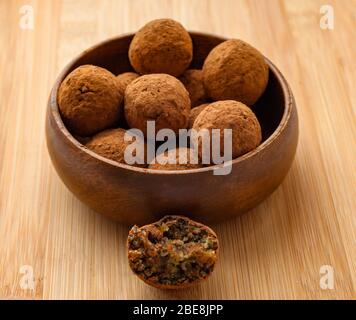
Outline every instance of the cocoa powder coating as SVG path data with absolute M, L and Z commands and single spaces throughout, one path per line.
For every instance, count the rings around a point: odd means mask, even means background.
M 191 109 L 188 122 L 188 128 L 192 128 L 195 120 L 197 117 L 210 103 L 204 103 L 206 104 L 202 104 L 192 109 Z
M 138 74 L 134 72 L 124 72 L 126 73 L 119 74 L 116 78 L 123 90 L 123 93 L 126 89 L 126 88 L 131 82 L 139 77 L 139 74 Z
M 149 164 L 149 169 L 164 170 L 184 170 L 200 168 L 203 166 L 199 163 L 199 159 L 197 154 L 192 149 L 188 148 L 181 147 L 181 148 L 172 149 L 158 155 L 156 157 L 153 162 Z
M 192 108 L 193 108 L 204 103 L 208 100 L 206 95 L 205 90 L 203 83 L 203 75 L 202 70 L 194 69 L 189 69 L 184 72 L 179 78 L 179 79 L 184 85 L 189 93 L 191 101 L 191 104 Z
M 86 142 L 86 147 L 96 153 L 106 158 L 110 159 L 119 163 L 127 164 L 125 160 L 125 149 L 132 143 L 129 141 L 124 141 L 125 133 L 131 134 L 125 130 L 121 128 L 116 129 L 109 129 L 101 132 L 92 137 L 92 138 L 87 144 Z M 145 158 L 146 146 L 145 146 L 142 153 L 138 155 L 134 151 L 134 155 L 139 156 L 142 160 L 142 162 L 145 162 Z M 138 167 L 147 167 L 146 163 L 138 164 L 132 164 Z M 133 138 L 135 142 L 136 136 L 131 135 Z M 144 141 L 141 142 L 144 143 Z
M 224 101 L 220 101 L 209 104 L 197 117 L 192 128 L 198 131 L 202 129 L 207 129 L 211 132 L 212 129 L 220 129 L 220 147 L 223 151 L 224 141 L 224 129 L 232 129 L 232 158 L 235 158 L 248 152 L 256 148 L 261 142 L 262 138 L 260 125 L 257 118 L 250 108 L 240 102 L 232 100 L 226 100 Z M 199 152 L 201 149 L 202 141 L 199 139 Z
M 180 23 L 170 19 L 157 19 L 148 23 L 139 30 L 135 35 L 129 47 L 129 59 L 136 72 L 141 74 L 160 73 L 166 73 L 174 76 L 178 76 L 183 73 L 185 69 L 189 66 L 193 56 L 193 50 L 192 41 L 189 34 Z
M 214 100 L 236 100 L 250 106 L 256 102 L 262 94 L 267 86 L 269 70 L 262 54 L 250 45 L 240 40 L 233 39 L 225 41 L 211 50 L 204 63 L 203 70 L 203 79 L 205 88 L 210 98 Z
M 58 96 L 58 103 L 62 118 L 68 129 L 74 134 L 85 136 L 91 135 L 113 126 L 119 121 L 121 104 L 123 100 L 123 92 L 114 75 L 106 69 L 91 65 L 83 65 L 72 71 L 64 80 L 59 87 Z
M 167 128 L 171 129 L 176 133 L 183 128 L 187 128 L 190 109 L 190 103 L 189 94 L 181 82 L 172 76 L 165 74 L 152 74 L 142 76 L 133 81 L 126 89 L 125 94 L 125 108 L 124 108 L 126 120 L 130 127 L 139 129 L 146 134 L 147 125 L 147 121 L 155 121 L 156 133 L 161 129 Z

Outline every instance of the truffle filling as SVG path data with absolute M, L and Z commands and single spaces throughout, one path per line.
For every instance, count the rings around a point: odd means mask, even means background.
M 176 285 L 187 284 L 194 281 L 206 278 L 213 270 L 217 257 L 218 241 L 215 234 L 209 231 L 209 229 L 186 218 L 169 216 L 153 224 L 141 228 L 134 226 L 130 231 L 128 239 L 129 260 L 131 268 L 137 275 L 150 282 L 163 285 Z

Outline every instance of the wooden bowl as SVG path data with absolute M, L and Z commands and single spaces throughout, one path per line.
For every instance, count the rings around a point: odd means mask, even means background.
M 67 74 L 80 65 L 91 64 L 106 68 L 115 74 L 132 70 L 127 54 L 132 34 L 113 38 L 85 51 L 64 69 L 56 81 L 51 92 L 48 104 L 46 130 L 48 150 L 54 166 L 66 186 L 82 201 L 99 213 L 125 224 L 146 224 L 159 219 L 166 214 L 181 214 L 206 223 L 221 221 L 238 215 L 254 207 L 271 194 L 283 180 L 291 165 L 296 151 L 298 136 L 298 122 L 296 106 L 292 93 L 286 81 L 280 72 L 270 61 L 266 59 L 270 69 L 270 76 L 267 90 L 253 108 L 261 124 L 263 135 L 263 142 L 258 148 L 232 161 L 232 172 L 228 175 L 213 175 L 213 167 L 180 171 L 161 171 L 138 168 L 114 162 L 98 155 L 89 150 L 71 135 L 62 122 L 57 103 L 57 92 L 60 84 Z M 226 39 L 201 33 L 190 32 L 194 46 L 194 57 L 191 68 L 201 68 L 204 60 L 211 49 Z

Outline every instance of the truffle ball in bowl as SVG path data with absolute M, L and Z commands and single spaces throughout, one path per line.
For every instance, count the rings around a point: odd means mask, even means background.
M 188 128 L 192 128 L 195 120 L 198 116 L 209 104 L 210 103 L 204 103 L 206 104 L 202 104 L 192 109 L 191 109 L 189 117 L 188 126 Z
M 167 151 L 156 156 L 153 163 L 152 161 L 149 165 L 149 169 L 164 170 L 184 170 L 200 168 L 203 166 L 199 163 L 199 159 L 197 154 L 194 149 L 189 148 L 181 147 L 179 148 L 171 149 Z
M 157 19 L 148 23 L 137 32 L 132 40 L 129 49 L 129 57 L 131 64 L 136 71 L 141 74 L 158 73 L 166 73 L 175 76 L 179 76 L 189 65 L 193 56 L 193 47 L 191 38 L 189 34 L 180 23 L 170 19 Z
M 123 93 L 126 89 L 126 88 L 131 82 L 139 77 L 139 74 L 138 74 L 134 72 L 126 72 L 119 74 L 116 78 L 119 83 L 121 86 L 123 90 Z
M 143 140 L 127 131 L 121 128 L 115 129 L 109 129 L 101 132 L 92 137 L 86 144 L 86 147 L 99 155 L 119 163 L 127 164 L 131 164 L 140 167 L 146 167 L 145 160 L 146 159 L 145 154 L 147 148 Z M 134 141 L 138 142 L 134 146 L 131 153 L 129 151 L 127 157 L 131 156 L 136 158 L 138 163 L 129 163 L 125 158 L 125 152 L 130 145 Z M 131 138 L 125 141 L 125 134 Z
M 213 148 L 218 147 L 222 150 L 224 149 L 224 129 L 231 129 L 232 147 L 232 158 L 236 158 L 256 148 L 261 143 L 262 137 L 261 128 L 257 118 L 250 108 L 239 102 L 233 100 L 217 101 L 210 104 L 199 114 L 194 122 L 193 127 L 197 132 L 206 128 L 212 137 L 211 133 L 213 129 L 220 129 L 220 144 L 216 146 L 212 146 Z M 199 153 L 201 153 L 202 139 L 199 139 Z
M 123 100 L 123 92 L 114 75 L 109 71 L 101 67 L 90 65 L 83 65 L 72 71 L 64 80 L 59 87 L 58 96 L 58 104 L 63 120 L 67 127 L 71 132 L 80 136 L 88 136 L 113 126 L 119 121 L 120 115 L 121 103 Z
M 177 134 L 179 129 L 186 128 L 188 124 L 188 120 L 190 109 L 190 103 L 189 94 L 181 82 L 174 77 L 167 74 L 151 74 L 142 76 L 133 81 L 126 89 L 125 94 L 125 106 L 124 110 L 126 120 L 130 127 L 140 129 L 145 135 L 147 131 L 147 121 L 155 121 L 156 133 L 161 129 L 171 129 Z
M 240 40 L 233 39 L 222 42 L 211 51 L 204 62 L 203 73 L 204 85 L 208 95 L 214 100 L 236 100 L 241 102 L 250 106 L 254 104 L 261 96 L 267 86 L 269 70 L 264 58 L 262 54 L 250 45 Z
M 207 95 L 206 97 L 205 89 L 203 83 L 203 75 L 202 70 L 194 69 L 189 69 L 184 72 L 179 78 L 179 79 L 184 85 L 189 93 L 191 101 L 191 104 L 192 108 L 193 108 L 202 104 L 206 102 L 207 100 Z

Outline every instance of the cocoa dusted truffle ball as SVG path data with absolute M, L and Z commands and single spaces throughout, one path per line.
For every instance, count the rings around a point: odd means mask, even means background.
M 176 134 L 182 128 L 187 128 L 190 109 L 190 103 L 189 94 L 181 82 L 172 76 L 165 74 L 153 74 L 142 76 L 133 81 L 126 89 L 125 94 L 125 114 L 126 120 L 131 128 L 138 128 L 146 134 L 147 125 L 147 121 L 155 121 L 156 133 L 161 129 L 166 128 L 172 129 Z
M 174 76 L 178 76 L 183 73 L 185 69 L 189 66 L 193 56 L 193 49 L 191 37 L 181 24 L 171 19 L 157 19 L 148 23 L 139 30 L 135 35 L 129 47 L 129 59 L 135 71 L 141 74 L 158 73 L 166 73 Z
M 187 148 L 182 147 L 180 148 L 172 149 L 161 154 L 157 155 L 153 162 L 149 163 L 149 169 L 164 170 L 184 170 L 200 168 L 203 166 L 199 163 L 199 159 L 197 154 L 193 149 Z
M 139 77 L 139 74 L 138 74 L 134 72 L 124 72 L 126 73 L 119 74 L 116 78 L 123 90 L 123 92 L 124 92 L 126 88 L 131 82 Z
M 202 224 L 182 216 L 166 216 L 157 222 L 142 227 L 134 226 L 130 231 L 128 237 L 128 256 L 129 264 L 132 270 L 141 280 L 154 287 L 162 289 L 178 289 L 188 287 L 208 277 L 212 272 L 217 262 L 219 245 L 217 236 L 213 230 Z
M 226 100 L 224 101 L 220 101 L 209 104 L 197 117 L 192 128 L 198 131 L 202 129 L 207 129 L 211 132 L 212 129 L 220 129 L 220 147 L 223 151 L 224 141 L 224 129 L 232 129 L 232 158 L 235 158 L 248 152 L 256 148 L 260 144 L 262 139 L 261 132 L 261 128 L 257 118 L 250 108 L 239 102 L 232 100 Z M 199 140 L 199 152 L 201 152 L 201 140 Z
M 191 103 L 192 108 L 202 104 L 206 102 L 207 101 L 207 97 L 205 91 L 205 89 L 203 83 L 203 75 L 202 70 L 194 69 L 189 69 L 184 72 L 179 78 L 179 80 L 183 83 L 190 95 Z
M 261 53 L 248 44 L 240 40 L 233 39 L 225 41 L 211 50 L 204 63 L 203 72 L 204 85 L 207 93 L 213 100 L 236 100 L 250 106 L 256 102 L 262 94 L 267 86 L 269 70 L 267 63 Z
M 210 103 L 206 103 L 191 109 L 188 124 L 188 128 L 192 128 L 195 120 L 197 117 Z
M 136 136 L 130 135 L 133 137 L 132 141 L 125 141 L 124 139 L 126 131 L 129 135 L 130 133 L 123 129 L 119 128 L 115 129 L 109 129 L 101 132 L 92 137 L 90 141 L 86 143 L 86 147 L 96 153 L 104 157 L 112 160 L 117 162 L 127 164 L 125 160 L 125 151 L 128 146 L 139 138 Z M 133 152 L 133 156 L 139 157 L 142 161 L 142 163 L 136 163 L 131 165 L 141 167 L 148 167 L 145 163 L 145 158 L 146 146 L 143 141 L 138 140 L 145 146 L 141 149 L 138 148 L 137 151 L 141 150 L 141 154 L 136 154 L 136 151 Z
M 62 118 L 65 124 L 72 133 L 82 136 L 88 136 L 113 126 L 119 121 L 121 104 L 123 100 L 123 92 L 114 75 L 106 69 L 91 65 L 83 65 L 72 71 L 64 80 L 59 87 L 58 96 L 58 103 Z

